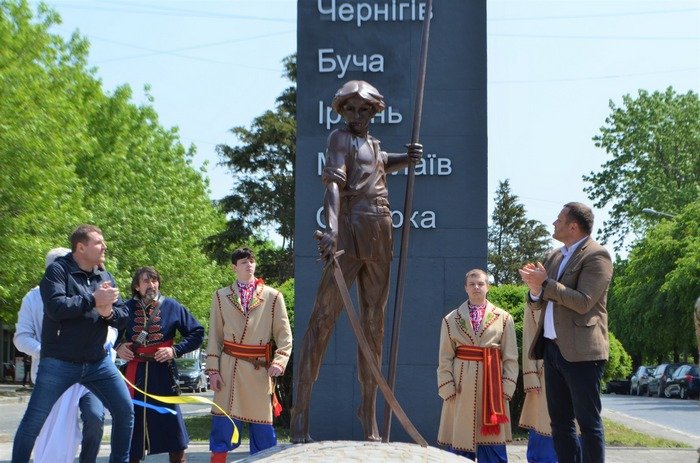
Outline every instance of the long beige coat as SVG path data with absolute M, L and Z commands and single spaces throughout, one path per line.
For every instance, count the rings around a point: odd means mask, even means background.
M 440 339 L 439 364 L 437 372 L 438 384 L 438 394 L 444 399 L 438 436 L 438 443 L 464 451 L 475 451 L 477 445 L 504 444 L 512 440 L 508 402 L 514 393 L 518 373 L 517 344 L 513 318 L 510 314 L 488 302 L 482 323 L 475 334 L 469 318 L 468 303 L 464 302 L 460 307 L 447 315 L 443 320 Z M 500 425 L 500 433 L 496 435 L 481 435 L 482 412 L 482 385 L 484 370 L 482 362 L 466 361 L 456 358 L 456 347 L 462 345 L 470 345 L 482 347 L 497 347 L 501 349 L 502 365 L 502 386 L 506 401 L 506 412 L 510 422 Z
M 273 390 L 273 382 L 263 367 L 256 370 L 253 364 L 233 357 L 223 353 L 223 340 L 250 345 L 263 345 L 273 339 L 277 345 L 271 362 L 285 369 L 292 349 L 292 335 L 283 297 L 280 292 L 268 286 L 260 284 L 256 287 L 247 315 L 242 308 L 236 284 L 216 291 L 213 295 L 207 351 L 207 372 L 218 371 L 224 384 L 220 391 L 215 392 L 214 402 L 235 418 L 245 422 L 272 424 L 272 409 L 271 402 Z M 212 415 L 222 415 L 218 409 L 212 407 Z
M 523 376 L 524 389 L 526 394 L 519 422 L 519 427 L 530 429 L 542 435 L 551 436 L 551 425 L 546 398 L 543 360 L 530 359 L 526 346 L 530 346 L 537 331 L 539 320 L 539 312 L 535 312 L 532 308 L 526 306 L 523 316 L 523 327 L 522 346 L 524 346 L 522 354 Z

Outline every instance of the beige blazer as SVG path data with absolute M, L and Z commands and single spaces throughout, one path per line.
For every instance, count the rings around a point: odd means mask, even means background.
M 271 287 L 262 284 L 257 286 L 247 314 L 243 311 L 236 286 L 231 286 L 219 289 L 213 294 L 207 352 L 207 372 L 218 371 L 224 384 L 220 391 L 216 392 L 214 398 L 215 403 L 225 410 L 233 417 L 246 422 L 268 424 L 272 423 L 272 403 L 273 383 L 265 368 L 257 368 L 249 362 L 235 358 L 223 353 L 223 340 L 230 341 L 241 344 L 263 345 L 273 339 L 277 345 L 271 362 L 285 369 L 292 349 L 292 335 L 283 297 L 280 292 Z M 213 407 L 212 414 L 221 415 L 220 411 Z
M 545 309 L 549 300 L 554 302 L 554 311 L 553 316 L 558 346 L 564 358 L 571 362 L 607 360 L 609 354 L 607 302 L 607 294 L 612 275 L 612 261 L 607 250 L 589 237 L 576 249 L 557 281 L 557 271 L 563 257 L 560 249 L 554 251 L 545 260 L 544 264 L 548 274 L 547 284 L 540 299 L 534 302 L 528 294 L 527 307 L 540 312 L 537 332 L 529 348 L 529 358 L 542 359 L 544 347 L 543 328 Z

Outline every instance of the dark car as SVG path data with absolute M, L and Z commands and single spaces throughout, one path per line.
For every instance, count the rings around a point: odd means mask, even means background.
M 664 391 L 665 397 L 678 397 L 682 399 L 691 398 L 697 398 L 700 394 L 700 370 L 697 365 L 691 364 L 687 364 L 679 367 L 673 374 L 671 378 L 666 384 Z
M 629 393 L 630 387 L 630 380 L 622 379 L 616 379 L 607 382 L 605 386 L 605 393 L 612 394 L 612 393 L 616 394 L 625 395 Z
M 178 370 L 178 382 L 181 389 L 186 390 L 190 390 L 193 392 L 205 392 L 207 389 L 207 379 L 205 375 L 199 359 L 189 358 L 178 358 L 176 362 Z
M 667 364 L 660 364 L 656 369 L 653 376 L 650 379 L 647 386 L 647 395 L 651 396 L 655 393 L 658 397 L 662 397 L 666 384 L 670 379 L 672 375 L 682 364 L 678 363 L 671 363 Z
M 641 365 L 630 379 L 630 395 L 641 395 L 646 393 L 649 380 L 653 374 L 656 366 L 647 366 Z

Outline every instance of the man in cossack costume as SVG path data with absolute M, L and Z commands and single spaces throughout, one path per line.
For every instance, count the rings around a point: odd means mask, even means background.
M 204 330 L 188 309 L 172 298 L 164 297 L 160 292 L 161 275 L 154 267 L 143 267 L 136 270 L 132 280 L 132 299 L 126 302 L 129 310 L 129 321 L 125 330 L 119 333 L 122 341 L 117 347 L 119 357 L 128 361 L 126 368 L 126 378 L 137 387 L 148 394 L 163 396 L 178 396 L 177 371 L 174 359 L 199 348 L 203 342 Z M 168 453 L 170 463 L 186 462 L 185 451 L 190 440 L 178 404 L 164 404 L 130 388 L 133 399 L 176 410 L 176 414 L 164 413 L 138 405 L 133 406 L 135 418 L 130 453 L 130 462 L 135 463 L 144 459 L 146 454 Z M 182 337 L 176 345 L 174 339 L 178 331 Z
M 449 451 L 483 463 L 506 462 L 507 458 L 505 443 L 512 440 L 509 408 L 508 404 L 515 390 L 518 372 L 517 345 L 513 318 L 509 313 L 492 305 L 486 298 L 488 287 L 488 276 L 483 270 L 475 269 L 468 272 L 465 277 L 465 288 L 469 298 L 458 308 L 449 313 L 442 321 L 439 354 L 439 365 L 437 370 L 438 392 L 443 402 L 438 438 L 438 443 L 447 446 Z
M 213 295 L 208 342 L 206 371 L 209 375 L 211 388 L 215 391 L 214 402 L 228 413 L 238 428 L 245 422 L 249 425 L 250 453 L 254 454 L 276 445 L 277 440 L 273 426 L 273 407 L 277 415 L 280 410 L 274 387 L 274 379 L 284 373 L 292 350 L 292 334 L 283 296 L 280 292 L 264 284 L 263 280 L 255 277 L 256 262 L 253 250 L 242 248 L 233 252 L 231 261 L 236 280 L 232 285 L 217 290 Z M 211 463 L 225 463 L 227 452 L 238 447 L 240 443 L 231 444 L 233 426 L 230 419 L 217 408 L 213 408 L 210 441 Z

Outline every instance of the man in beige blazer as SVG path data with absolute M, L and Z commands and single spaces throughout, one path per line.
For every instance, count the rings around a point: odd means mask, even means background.
M 564 205 L 555 222 L 553 237 L 565 245 L 545 258 L 545 263 L 527 263 L 519 272 L 529 288 L 527 307 L 539 312 L 540 324 L 529 350 L 529 357 L 544 360 L 547 400 L 555 449 L 560 463 L 575 462 L 604 462 L 604 431 L 601 417 L 600 384 L 608 354 L 607 292 L 612 275 L 612 262 L 608 251 L 590 237 L 593 227 L 593 214 L 590 208 L 580 203 L 572 202 Z M 575 420 L 579 422 L 581 434 L 580 444 L 576 433 Z

